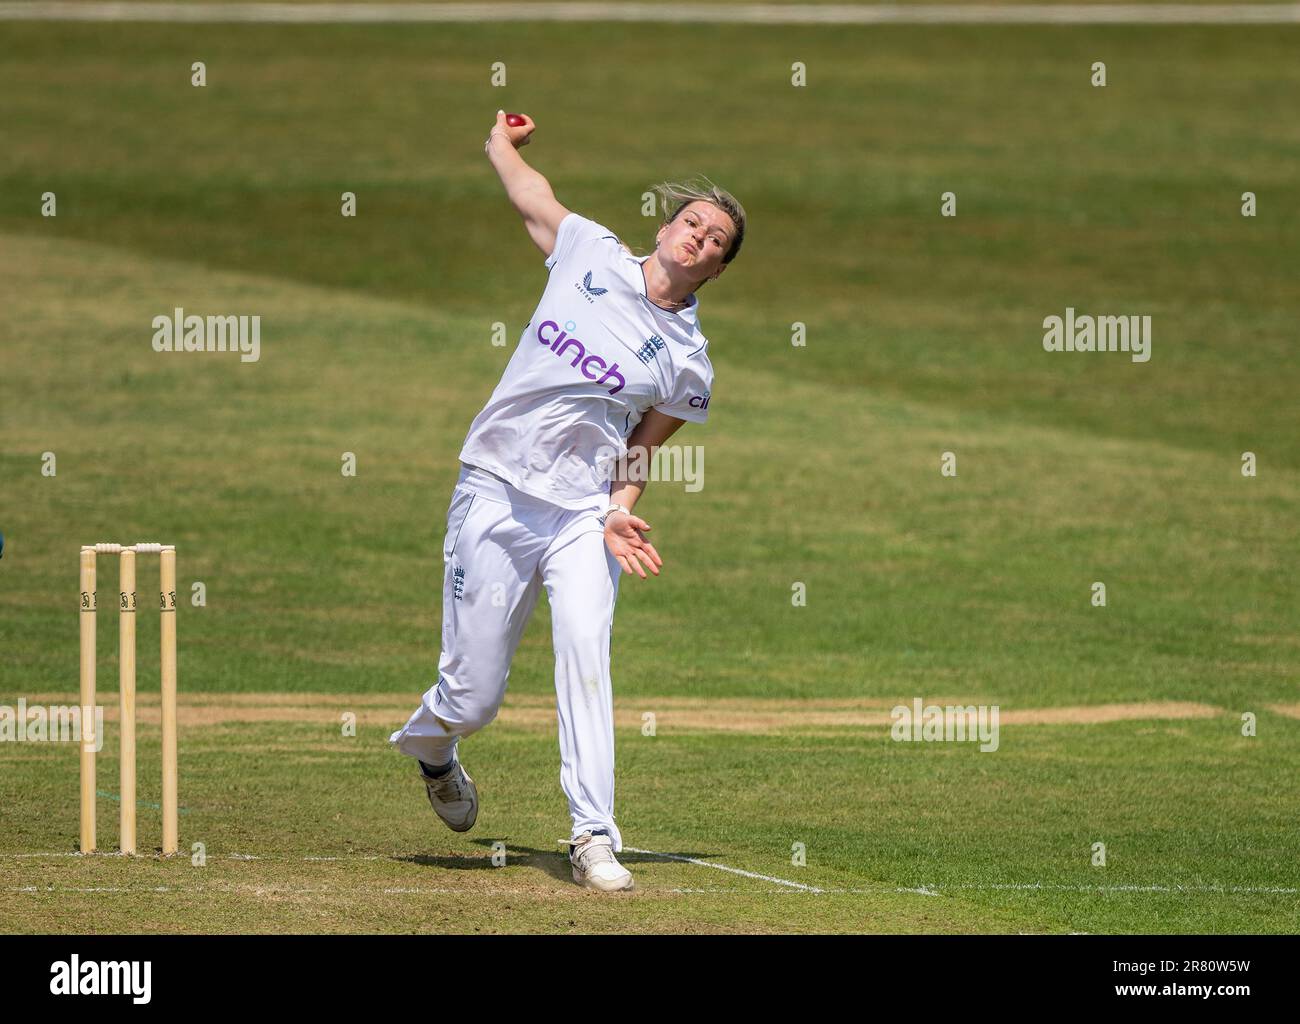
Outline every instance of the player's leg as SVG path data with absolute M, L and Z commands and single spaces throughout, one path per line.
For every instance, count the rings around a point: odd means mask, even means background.
M 567 513 L 566 521 L 543 555 L 539 568 L 551 607 L 561 764 L 561 781 L 573 820 L 572 839 L 586 832 L 607 832 L 615 852 L 621 849 L 621 836 L 614 820 L 614 739 L 610 647 L 613 616 L 621 568 L 605 546 L 603 530 L 595 512 Z
M 389 739 L 402 752 L 430 765 L 443 765 L 452 759 L 457 741 L 488 724 L 496 715 L 505 694 L 511 661 L 540 592 L 538 564 L 545 547 L 544 525 L 536 522 L 536 508 L 495 500 L 457 486 L 449 512 L 444 550 L 443 625 L 438 681 L 424 694 L 420 705 L 403 728 Z

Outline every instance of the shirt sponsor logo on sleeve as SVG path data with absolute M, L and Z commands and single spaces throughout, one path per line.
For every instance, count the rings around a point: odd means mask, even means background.
M 703 396 L 694 396 L 689 399 L 688 405 L 695 408 L 703 409 L 707 409 L 710 401 L 711 396 L 710 392 L 705 392 Z

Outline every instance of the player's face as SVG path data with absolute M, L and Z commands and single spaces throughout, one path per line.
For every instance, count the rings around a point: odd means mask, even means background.
M 722 260 L 729 248 L 736 229 L 729 215 L 711 203 L 703 201 L 694 201 L 686 206 L 672 222 L 662 228 L 658 237 L 659 249 L 668 259 L 687 270 L 692 279 L 702 281 L 715 277 L 725 269 Z

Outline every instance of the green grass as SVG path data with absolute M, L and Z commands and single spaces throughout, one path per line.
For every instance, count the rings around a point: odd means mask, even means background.
M 408 765 L 383 748 L 386 730 L 363 728 L 352 738 L 327 725 L 244 724 L 207 729 L 185 739 L 182 846 L 202 843 L 208 861 L 11 856 L 16 852 L 68 850 L 68 814 L 34 815 L 0 853 L 4 931 L 275 931 L 427 931 L 443 922 L 463 931 L 1116 932 L 1294 932 L 1300 903 L 1294 884 L 1293 796 L 1266 780 L 1295 775 L 1300 752 L 1285 719 L 1265 715 L 1266 739 L 1242 739 L 1230 717 L 1188 724 L 1004 728 L 1000 752 L 981 755 L 973 747 L 890 744 L 883 729 L 812 736 L 619 733 L 621 827 L 627 846 L 711 862 L 824 890 L 820 894 L 631 851 L 622 858 L 636 874 L 641 894 L 609 900 L 582 893 L 569 882 L 556 840 L 565 836 L 565 806 L 554 782 L 558 751 L 553 737 L 497 723 L 465 744 L 484 804 L 477 825 L 467 836 L 455 837 L 436 822 Z M 28 806 L 63 807 L 75 789 L 75 756 L 50 744 L 5 755 L 3 795 Z M 112 849 L 118 804 L 100 799 L 100 846 Z M 157 845 L 158 812 L 141 806 L 141 849 Z M 117 760 L 110 748 L 100 757 L 101 788 L 114 786 Z M 141 764 L 157 764 L 156 729 L 142 730 Z M 157 801 L 157 781 L 141 774 L 141 802 Z M 1106 867 L 1089 865 L 1095 841 L 1107 846 Z M 806 844 L 806 866 L 791 865 L 792 844 Z M 505 865 L 492 865 L 493 843 L 504 843 Z
M 725 43 L 587 25 L 224 27 L 0 24 L 0 279 L 4 374 L 0 389 L 0 699 L 76 691 L 76 546 L 99 539 L 161 538 L 179 544 L 183 693 L 420 694 L 437 657 L 442 531 L 461 441 L 510 354 L 488 342 L 495 321 L 515 332 L 531 314 L 546 273 L 480 151 L 495 108 L 528 110 L 541 128 L 524 155 L 550 178 L 561 200 L 644 248 L 651 233 L 638 199 L 653 181 L 703 170 L 747 204 L 751 227 L 740 259 L 700 296 L 716 376 L 712 422 L 673 439 L 705 446 L 705 490 L 653 483 L 641 505 L 667 566 L 658 580 L 623 579 L 612 662 L 618 705 L 684 698 L 860 698 L 883 707 L 918 696 L 1022 708 L 1191 700 L 1220 709 L 1206 720 L 1007 727 L 997 754 L 949 744 L 893 745 L 884 729 L 619 734 L 618 817 L 628 845 L 693 856 L 833 891 L 812 895 L 694 865 L 630 856 L 642 896 L 603 904 L 571 889 L 553 841 L 568 831 L 554 736 L 500 721 L 464 745 L 484 797 L 482 824 L 466 838 L 439 831 L 405 762 L 383 746 L 400 716 L 341 739 L 336 726 L 259 722 L 188 729 L 182 740 L 183 843 L 204 842 L 209 865 L 51 856 L 76 848 L 76 757 L 71 748 L 0 744 L 2 930 L 427 930 L 430 926 L 529 931 L 1295 931 L 1298 881 L 1294 791 L 1300 724 L 1269 707 L 1296 704 L 1300 446 L 1294 427 L 1297 216 L 1294 29 L 988 28 L 728 29 Z M 262 359 L 153 353 L 149 320 L 174 308 L 262 315 Z M 1066 308 L 1154 316 L 1153 359 L 1043 353 L 1041 320 Z M 512 695 L 552 691 L 549 612 L 543 599 L 513 664 Z M 141 689 L 156 689 L 156 625 L 141 616 Z M 115 687 L 113 616 L 100 615 L 101 688 Z M 187 85 L 192 59 L 208 61 L 208 89 Z M 508 62 L 509 89 L 488 87 L 492 61 Z M 360 217 L 338 217 L 341 191 L 358 193 Z M 788 86 L 794 59 L 809 63 L 809 89 Z M 1094 59 L 1108 61 L 1110 86 L 1087 86 Z M 487 859 L 496 838 L 513 852 L 496 875 Z M 938 217 L 940 192 L 957 192 L 959 217 Z M 116 586 L 116 566 L 101 560 L 100 600 Z M 1259 218 L 1237 214 L 1245 190 L 1260 195 Z M 101 837 L 111 846 L 112 797 L 101 800 Z M 142 732 L 141 799 L 155 758 Z M 38 216 L 43 191 L 58 193 L 58 218 Z M 1260 476 L 1239 475 L 1243 450 L 1259 454 Z M 1107 843 L 1108 867 L 1088 866 L 1091 843 Z M 1259 736 L 1239 735 L 1245 711 L 1259 714 Z M 807 843 L 808 867 L 790 865 L 791 843 Z M 1108 607 L 1089 606 L 1096 580 L 1108 584 Z M 357 453 L 358 476 L 340 475 L 341 453 Z M 938 473 L 947 450 L 959 456 L 956 479 Z M 195 580 L 208 588 L 205 608 L 187 603 Z M 789 345 L 794 322 L 808 325 L 808 346 Z M 808 607 L 791 606 L 793 583 L 808 585 Z M 112 729 L 100 781 L 114 779 Z

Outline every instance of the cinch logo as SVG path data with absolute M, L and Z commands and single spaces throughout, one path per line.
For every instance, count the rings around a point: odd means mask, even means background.
M 590 304 L 597 297 L 607 293 L 608 289 L 594 286 L 592 283 L 592 271 L 589 270 L 585 275 L 582 283 L 575 282 L 574 285 L 587 299 Z
M 618 381 L 617 385 L 608 391 L 610 395 L 616 394 L 626 386 L 626 380 L 618 371 L 618 365 L 616 361 L 607 367 L 603 359 L 597 355 L 587 355 L 583 343 L 570 335 L 555 322 L 549 320 L 542 323 L 537 330 L 537 336 L 540 343 L 547 346 L 557 357 L 564 358 L 566 352 L 571 346 L 577 351 L 570 365 L 579 368 L 583 376 L 599 384 L 604 384 L 612 377 Z M 604 374 L 598 378 L 588 369 L 594 366 L 598 370 L 605 370 Z M 572 329 L 575 325 L 573 321 L 568 321 L 565 328 Z
M 710 401 L 711 396 L 711 392 L 707 392 L 702 396 L 695 396 L 690 399 L 688 403 L 689 406 L 702 409 L 707 409 Z

